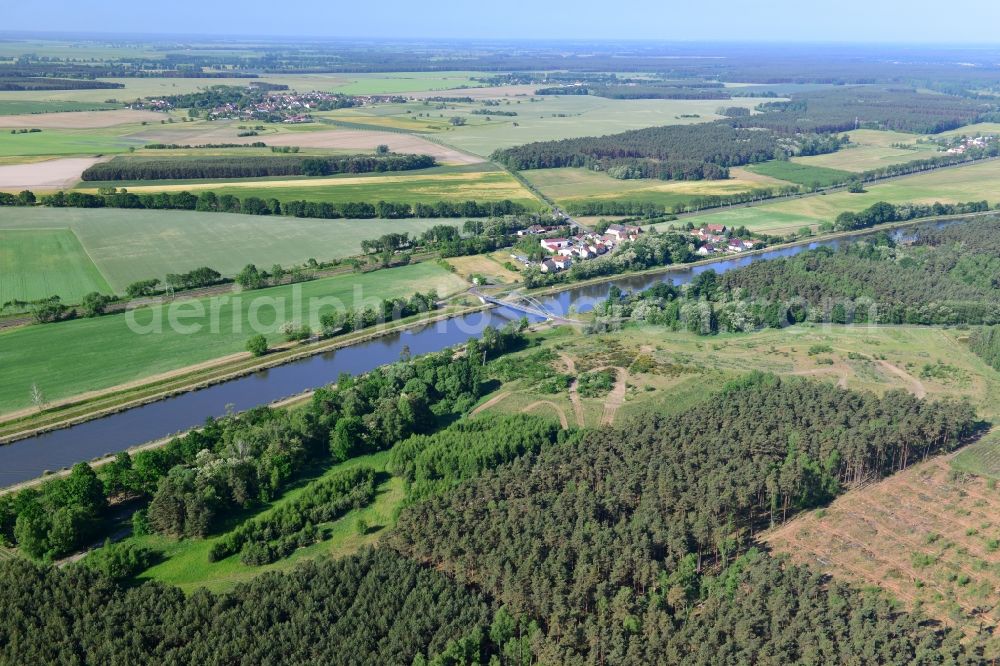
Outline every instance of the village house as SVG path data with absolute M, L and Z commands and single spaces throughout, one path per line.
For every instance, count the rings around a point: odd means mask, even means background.
M 554 238 L 550 239 L 542 239 L 540 242 L 541 247 L 547 251 L 552 252 L 556 252 L 571 245 L 571 241 L 565 238 Z
M 544 273 L 556 272 L 558 269 L 556 265 L 552 259 L 547 259 L 540 263 L 540 271 Z
M 518 230 L 516 234 L 520 237 L 530 235 L 539 235 L 545 233 L 548 229 L 545 227 L 537 224 L 529 226 L 525 229 Z
M 620 242 L 624 240 L 633 240 L 638 237 L 638 235 L 642 233 L 641 227 L 629 225 L 611 224 L 606 231 L 606 235 L 613 237 L 616 241 Z
M 572 264 L 572 261 L 570 257 L 563 255 L 554 255 L 551 260 L 554 264 L 556 268 L 561 270 L 569 268 Z
M 712 244 L 708 243 L 709 244 L 702 245 L 695 253 L 701 256 L 706 256 L 715 253 L 716 249 Z

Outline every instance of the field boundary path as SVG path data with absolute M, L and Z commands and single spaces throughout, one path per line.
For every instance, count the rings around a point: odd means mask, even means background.
M 470 412 L 469 416 L 475 416 L 499 403 L 511 395 L 510 391 L 504 391 L 491 398 L 485 402 L 476 407 Z
M 560 358 L 566 366 L 567 373 L 573 375 L 568 391 L 571 403 L 573 407 L 575 419 L 579 427 L 585 427 L 585 416 L 581 400 L 578 391 L 578 381 L 576 375 L 576 369 L 574 360 L 568 355 L 564 353 L 559 353 Z
M 557 413 L 562 429 L 567 430 L 569 429 L 569 425 L 567 417 L 564 410 L 559 406 L 553 402 L 548 400 L 539 400 L 528 405 L 521 410 L 522 413 L 527 413 L 541 406 L 549 406 Z
M 884 360 L 878 360 L 877 363 L 884 369 L 910 384 L 910 390 L 918 399 L 922 399 L 926 397 L 927 393 L 926 388 L 920 380 L 902 369 Z
M 624 403 L 629 375 L 628 371 L 619 367 L 614 367 L 617 377 L 615 386 L 609 393 L 606 399 L 603 412 L 601 418 L 601 425 L 611 425 L 614 421 L 617 412 Z

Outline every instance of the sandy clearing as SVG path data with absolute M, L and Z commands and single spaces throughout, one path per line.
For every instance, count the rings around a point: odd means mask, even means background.
M 388 145 L 393 152 L 424 154 L 431 155 L 443 163 L 464 164 L 474 164 L 484 162 L 484 158 L 443 146 L 414 135 L 391 132 L 341 129 L 291 133 L 274 136 L 265 136 L 257 138 L 270 145 L 281 146 L 298 146 L 304 148 L 315 148 L 371 150 L 382 144 Z
M 880 360 L 876 362 L 884 369 L 906 381 L 910 386 L 911 392 L 919 399 L 926 397 L 927 392 L 925 387 L 920 380 L 887 361 Z
M 0 116 L 0 128 L 80 129 L 88 129 L 110 127 L 124 124 L 139 123 L 143 121 L 158 122 L 166 118 L 165 114 L 156 112 L 125 109 L 120 110 L 65 112 Z
M 795 376 L 812 376 L 829 377 L 834 376 L 838 378 L 837 384 L 838 388 L 847 389 L 848 374 L 849 370 L 846 366 L 838 365 L 840 366 L 832 366 L 828 368 L 821 368 L 795 371 L 788 374 Z
M 31 163 L 10 165 L 0 165 L 0 190 L 18 191 L 23 189 L 38 190 L 68 188 L 73 186 L 80 181 L 81 175 L 84 170 L 102 159 L 94 157 L 79 157 L 75 158 L 63 158 Z
M 611 425 L 614 421 L 617 412 L 624 402 L 629 374 L 625 369 L 619 368 L 614 368 L 617 376 L 617 380 L 614 387 L 607 397 L 601 419 L 601 425 Z
M 580 397 L 578 391 L 578 381 L 576 377 L 576 372 L 575 363 L 572 357 L 564 353 L 559 353 L 560 358 L 565 365 L 567 374 L 574 375 L 568 390 L 569 396 L 573 407 L 575 418 L 579 427 L 585 427 L 585 415 Z

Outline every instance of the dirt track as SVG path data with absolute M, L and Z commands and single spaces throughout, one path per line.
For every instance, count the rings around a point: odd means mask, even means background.
M 906 381 L 910 386 L 910 390 L 916 397 L 921 399 L 926 396 L 926 388 L 920 380 L 901 369 L 884 360 L 876 361 L 882 368 Z
M 434 143 L 418 136 L 402 133 L 361 130 L 338 129 L 309 132 L 301 132 L 262 137 L 267 145 L 286 146 L 298 146 L 304 148 L 319 148 L 342 149 L 371 150 L 382 144 L 388 145 L 393 152 L 425 154 L 432 156 L 442 162 L 462 164 L 474 164 L 486 161 L 481 157 L 472 155 Z
M 607 397 L 601 419 L 601 425 L 609 425 L 613 423 L 617 412 L 624 402 L 629 375 L 626 369 L 616 367 L 615 370 L 617 377 L 615 385 Z
M 79 181 L 82 173 L 85 169 L 102 159 L 93 157 L 77 157 L 73 158 L 64 158 L 24 164 L 8 165 L 0 165 L 0 190 L 17 191 L 25 189 L 33 190 L 59 189 L 72 187 Z
M 540 401 L 537 401 L 523 408 L 521 413 L 526 413 L 531 411 L 540 406 L 547 406 L 555 410 L 559 418 L 561 426 L 566 431 L 569 427 L 568 420 L 563 409 L 551 401 L 544 400 Z
M 109 127 L 123 124 L 138 123 L 143 121 L 158 122 L 166 118 L 165 114 L 156 112 L 125 109 L 121 110 L 62 112 L 0 116 L 0 128 L 78 129 L 88 129 Z

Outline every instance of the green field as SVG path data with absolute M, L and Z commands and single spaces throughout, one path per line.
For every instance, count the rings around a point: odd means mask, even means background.
M 0 131 L 0 156 L 75 155 L 92 155 L 127 152 L 130 147 L 140 147 L 146 142 L 136 139 L 131 139 L 123 135 L 121 128 L 108 128 L 106 129 L 82 129 L 78 130 L 48 129 L 35 133 L 12 134 L 8 131 Z
M 542 192 L 564 206 L 591 201 L 615 201 L 622 200 L 648 202 L 669 206 L 685 203 L 699 197 L 729 195 L 762 188 L 787 186 L 787 183 L 741 169 L 731 169 L 730 178 L 725 180 L 678 181 L 648 179 L 633 179 L 623 180 L 612 178 L 605 173 L 583 168 L 553 168 L 522 171 L 521 175 Z
M 701 214 L 690 220 L 697 225 L 715 223 L 730 226 L 744 225 L 753 230 L 779 232 L 793 231 L 804 225 L 817 225 L 824 222 L 832 222 L 840 212 L 859 211 L 881 201 L 897 204 L 911 202 L 931 204 L 935 202 L 950 203 L 985 200 L 993 204 L 1000 203 L 1000 160 L 972 165 L 943 169 L 866 186 L 866 193 L 852 194 L 845 191 L 782 201 L 746 208 L 735 208 Z
M 5 230 L 0 229 L 0 305 L 12 299 L 33 300 L 57 294 L 72 302 L 78 302 L 85 294 L 95 291 L 111 293 L 111 289 L 74 234 L 69 229 Z
M 9 115 L 62 112 L 105 110 L 121 108 L 115 104 L 79 102 L 14 100 L 0 100 L 0 115 Z
M 855 130 L 847 133 L 851 140 L 849 145 L 836 152 L 829 154 L 792 158 L 792 162 L 804 165 L 836 169 L 853 172 L 861 172 L 890 165 L 904 163 L 926 158 L 938 154 L 938 146 L 927 142 L 924 135 L 878 130 Z M 909 146 L 902 149 L 899 144 Z
M 128 542 L 150 548 L 161 553 L 164 559 L 140 575 L 138 579 L 153 579 L 180 587 L 188 593 L 201 586 L 214 591 L 227 590 L 264 572 L 287 570 L 306 560 L 322 556 L 340 557 L 356 551 L 363 546 L 373 544 L 385 529 L 395 524 L 395 511 L 404 498 L 403 481 L 397 477 L 390 477 L 378 487 L 375 501 L 369 506 L 353 510 L 336 521 L 317 525 L 328 533 L 328 538 L 311 546 L 296 550 L 291 556 L 265 566 L 249 566 L 241 563 L 237 554 L 215 563 L 209 563 L 208 554 L 214 543 L 224 536 L 225 531 L 208 538 L 178 540 L 157 535 L 129 538 Z M 384 473 L 389 457 L 389 451 L 353 458 L 312 477 L 306 477 L 279 498 L 252 514 L 231 517 L 231 527 L 248 518 L 265 515 L 296 498 L 308 482 L 364 464 Z M 363 536 L 354 528 L 359 518 L 369 524 L 369 532 Z
M 361 240 L 376 238 L 387 233 L 407 233 L 417 235 L 434 225 L 444 223 L 461 225 L 461 221 L 424 218 L 391 220 L 387 219 L 332 220 L 175 211 L 53 208 L 18 208 L 0 207 L 0 230 L 68 228 L 73 231 L 113 291 L 120 293 L 133 281 L 155 277 L 162 279 L 167 273 L 180 273 L 202 266 L 209 266 L 230 277 L 250 262 L 267 269 L 276 262 L 288 266 L 304 263 L 309 257 L 324 261 L 361 254 Z M 49 261 L 63 261 L 59 255 Z
M 4 382 L 0 382 L 0 413 L 28 406 L 31 383 L 36 383 L 49 401 L 116 385 L 244 351 L 246 341 L 254 332 L 249 315 L 253 311 L 272 343 L 280 341 L 278 330 L 284 322 L 308 320 L 311 297 L 333 298 L 351 309 L 390 298 L 436 289 L 441 296 L 468 286 L 459 278 L 431 261 L 358 275 L 352 274 L 249 292 L 236 299 L 230 296 L 191 300 L 173 308 L 176 322 L 201 326 L 188 335 L 170 325 L 170 305 L 145 308 L 133 314 L 136 323 L 148 327 L 159 316 L 163 332 L 135 333 L 130 327 L 125 314 L 24 327 L 0 333 L 0 367 L 5 368 Z M 191 316 L 191 311 L 200 308 L 203 316 Z M 218 325 L 210 325 L 213 311 Z M 295 311 L 296 303 L 300 303 L 302 311 Z
M 291 176 L 255 179 L 172 181 L 149 181 L 106 183 L 111 186 L 127 187 L 129 191 L 138 194 L 153 192 L 212 191 L 220 195 L 230 194 L 241 198 L 253 196 L 265 199 L 276 198 L 280 201 L 302 200 L 333 203 L 386 201 L 390 202 L 432 204 L 440 201 L 459 202 L 474 200 L 479 202 L 510 200 L 534 209 L 541 204 L 530 192 L 505 171 L 491 165 L 469 165 L 461 167 L 438 167 L 410 172 L 354 174 L 312 178 Z M 95 192 L 103 183 L 81 182 L 81 189 Z
M 750 172 L 793 183 L 807 186 L 826 187 L 843 183 L 853 176 L 851 172 L 840 170 L 788 161 L 780 161 L 776 160 L 747 166 L 746 169 Z

